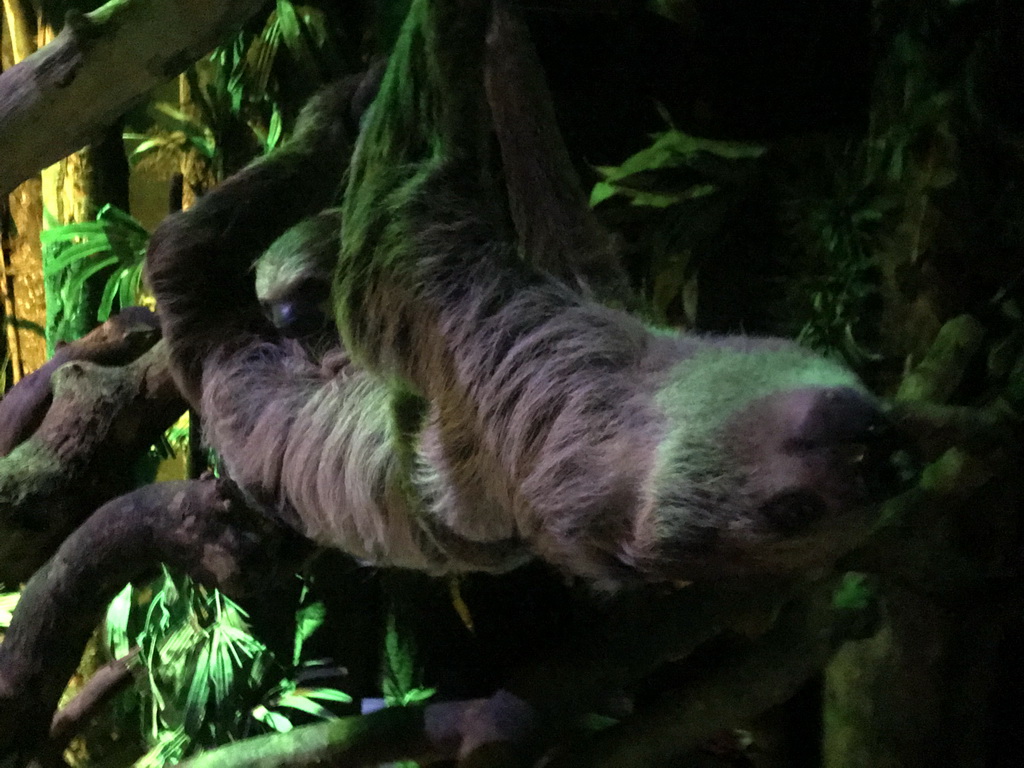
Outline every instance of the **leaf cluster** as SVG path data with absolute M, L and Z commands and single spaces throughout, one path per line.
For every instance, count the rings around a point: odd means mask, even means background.
M 127 707 L 137 707 L 148 749 L 138 764 L 145 766 L 171 765 L 197 750 L 270 730 L 285 731 L 293 728 L 296 718 L 325 719 L 335 716 L 324 703 L 349 703 L 352 698 L 338 689 L 317 683 L 338 678 L 339 671 L 322 660 L 302 660 L 303 643 L 323 621 L 324 609 L 321 603 L 304 604 L 295 615 L 295 651 L 290 663 L 282 663 L 252 632 L 245 610 L 222 594 L 165 571 L 161 577 L 141 590 L 128 586 L 110 605 L 106 619 L 107 642 L 114 657 L 123 657 L 133 645 L 139 645 L 142 671 L 137 691 Z
M 69 308 L 79 306 L 87 281 L 105 270 L 110 270 L 101 296 L 96 319 L 101 322 L 109 318 L 116 303 L 121 307 L 139 304 L 143 301 L 142 270 L 149 233 L 139 222 L 116 206 L 106 205 L 98 213 L 94 221 L 52 226 L 42 231 L 41 235 L 44 257 L 44 277 L 51 278 L 66 272 L 68 276 L 61 282 L 60 299 L 62 305 Z
M 673 127 L 652 137 L 652 144 L 626 159 L 620 166 L 596 168 L 602 179 L 593 186 L 590 202 L 614 228 L 626 231 L 633 252 L 644 260 L 640 267 L 643 294 L 649 297 L 649 311 L 655 323 L 691 326 L 695 323 L 697 298 L 696 280 L 702 261 L 715 255 L 716 241 L 731 212 L 748 193 L 766 148 L 754 144 L 710 139 L 691 135 Z

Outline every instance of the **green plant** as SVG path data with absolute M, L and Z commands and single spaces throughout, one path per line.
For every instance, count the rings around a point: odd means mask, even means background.
M 20 592 L 6 592 L 0 594 L 0 628 L 5 629 L 9 627 L 13 612 L 20 598 Z
M 149 232 L 126 212 L 112 205 L 106 205 L 97 214 L 95 221 L 52 226 L 42 231 L 41 240 L 44 252 L 44 277 L 51 278 L 68 269 L 71 273 L 61 286 L 60 302 L 66 307 L 78 306 L 86 281 L 104 270 L 111 270 L 104 287 L 97 314 L 97 321 L 105 321 L 112 312 L 115 300 L 122 306 L 138 304 L 143 296 L 141 278 Z
M 384 666 L 382 684 L 384 699 L 388 706 L 403 706 L 427 700 L 435 694 L 435 689 L 422 687 L 419 683 L 420 671 L 417 665 L 415 643 L 412 637 L 398 627 L 393 611 L 388 613 L 384 642 Z
M 696 315 L 698 273 L 703 260 L 711 258 L 728 238 L 721 237 L 729 218 L 748 191 L 766 148 L 753 144 L 695 137 L 673 127 L 652 137 L 652 144 L 626 159 L 620 166 L 596 168 L 602 178 L 592 189 L 590 201 L 615 229 L 632 234 L 632 251 L 642 259 L 643 293 L 650 298 L 649 313 L 654 323 L 692 325 Z
M 672 128 L 653 136 L 653 143 L 625 160 L 621 165 L 596 169 L 604 178 L 592 188 L 590 202 L 593 207 L 617 194 L 627 198 L 632 205 L 659 208 L 664 208 L 715 193 L 744 177 L 747 171 L 736 161 L 753 160 L 762 156 L 766 149 L 759 145 L 702 138 Z
M 864 148 L 859 145 L 840 150 L 837 156 L 830 146 L 809 167 L 837 170 L 823 178 L 798 177 L 782 207 L 783 220 L 788 223 L 788 236 L 797 253 L 798 272 L 789 289 L 796 316 L 802 320 L 797 340 L 816 351 L 840 356 L 856 368 L 876 357 L 864 339 L 869 337 L 874 315 L 870 308 L 878 295 L 878 265 L 876 255 L 888 226 L 890 215 L 899 202 L 876 184 L 862 181 Z
M 335 715 L 324 703 L 350 703 L 352 698 L 336 688 L 313 684 L 319 680 L 338 677 L 338 669 L 320 661 L 302 661 L 303 642 L 323 620 L 323 604 L 303 605 L 295 616 L 295 652 L 291 664 L 283 664 L 251 633 L 245 612 L 225 595 L 165 571 L 153 584 L 139 590 L 129 586 L 110 604 L 106 619 L 107 642 L 115 658 L 123 656 L 136 644 L 146 673 L 136 695 L 149 750 L 137 765 L 157 767 L 176 762 L 198 749 L 214 746 L 264 730 L 291 730 L 295 711 L 309 718 L 329 718 Z
M 160 162 L 166 159 L 168 155 L 175 159 L 187 148 L 193 149 L 209 161 L 215 160 L 217 150 L 216 141 L 213 131 L 209 127 L 185 114 L 180 110 L 169 104 L 161 102 L 152 105 L 149 111 L 152 122 L 152 129 L 147 133 L 125 132 L 123 137 L 128 143 L 137 142 L 129 154 L 128 159 L 131 166 L 136 167 L 152 161 Z

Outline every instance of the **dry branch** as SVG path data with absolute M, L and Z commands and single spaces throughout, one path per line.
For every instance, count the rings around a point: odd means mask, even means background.
M 0 76 L 0 146 L 5 161 L 0 165 L 0 194 L 6 194 L 31 174 L 84 146 L 117 119 L 142 95 L 181 72 L 242 23 L 263 4 L 263 0 L 112 0 L 90 14 L 69 14 L 66 25 L 55 40 Z

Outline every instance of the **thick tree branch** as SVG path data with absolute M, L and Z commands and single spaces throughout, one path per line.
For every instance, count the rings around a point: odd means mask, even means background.
M 138 97 L 182 71 L 262 6 L 264 0 L 112 0 L 88 15 L 69 14 L 68 22 L 55 41 L 0 75 L 0 147 L 5 161 L 0 165 L 0 194 L 6 194 L 34 172 L 82 147 L 120 116 Z
M 84 337 L 58 348 L 51 359 L 41 367 L 24 378 L 0 399 L 0 457 L 6 456 L 18 445 L 28 439 L 39 426 L 52 402 L 51 376 L 65 363 L 73 361 L 88 361 L 103 365 L 121 365 L 130 363 L 155 344 L 159 337 L 159 324 L 155 315 L 142 307 L 132 307 L 109 319 Z
M 288 766 L 292 768 L 329 764 L 337 768 L 359 768 L 404 759 L 412 759 L 425 763 L 456 758 L 482 746 L 527 738 L 533 727 L 533 712 L 525 703 L 505 692 L 499 692 L 490 698 L 383 709 L 368 715 L 341 719 L 296 729 L 290 732 L 250 739 L 207 752 L 182 764 L 188 768 Z
M 219 481 L 212 478 L 195 481 L 161 483 L 145 487 L 105 504 L 63 542 L 56 555 L 28 582 L 0 650 L 0 754 L 32 755 L 44 742 L 58 698 L 77 664 L 86 641 L 111 599 L 131 580 L 147 574 L 161 562 L 233 594 L 251 592 L 257 582 L 267 583 L 275 574 L 293 567 L 304 549 L 284 531 L 240 504 Z
M 53 552 L 64 538 L 101 504 L 138 484 L 132 472 L 138 458 L 181 413 L 184 406 L 169 374 L 165 345 L 158 344 L 129 365 L 110 367 L 81 359 L 62 365 L 52 376 L 52 402 L 33 434 L 0 460 L 0 581 L 11 587 L 28 578 Z M 17 415 L 19 403 L 34 415 L 46 400 L 46 377 L 25 382 L 33 390 L 23 398 L 15 394 L 6 413 L 22 423 L 26 418 Z M 126 352 L 124 345 L 117 340 L 92 348 L 111 353 L 117 349 Z M 104 362 L 118 358 L 100 355 L 98 359 Z

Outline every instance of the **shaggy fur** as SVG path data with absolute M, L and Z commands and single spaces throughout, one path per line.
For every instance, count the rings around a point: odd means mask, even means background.
M 856 465 L 864 451 L 832 444 L 835 439 L 858 446 L 882 424 L 878 408 L 849 371 L 779 340 L 698 339 L 654 332 L 630 316 L 595 304 L 563 283 L 523 266 L 503 237 L 495 182 L 485 177 L 487 124 L 482 73 L 489 4 L 481 0 L 416 0 L 356 150 L 342 213 L 346 223 L 335 289 L 338 324 L 347 347 L 362 365 L 390 379 L 399 399 L 405 391 L 430 403 L 416 449 L 414 483 L 432 514 L 461 536 L 477 541 L 516 536 L 542 557 L 598 581 L 700 577 L 715 571 L 736 574 L 798 568 L 832 557 L 866 530 L 868 491 Z M 526 247 L 543 247 L 549 234 L 525 241 Z M 830 422 L 858 421 L 840 434 Z M 531 254 L 526 262 L 543 262 L 547 254 Z
M 521 29 L 499 5 L 490 40 L 493 55 L 514 58 L 489 84 L 491 102 L 510 101 L 516 108 L 494 107 L 510 202 L 489 169 L 490 119 L 484 96 L 484 37 L 490 9 L 484 0 L 416 0 L 359 139 L 343 204 L 342 250 L 335 286 L 338 327 L 358 366 L 337 347 L 333 366 L 318 366 L 301 344 L 280 337 L 263 318 L 247 277 L 249 265 L 276 236 L 331 200 L 346 138 L 332 127 L 347 110 L 342 99 L 322 95 L 285 149 L 245 170 L 153 236 L 149 270 L 183 389 L 202 409 L 210 442 L 220 451 L 234 480 L 257 501 L 321 544 L 339 547 L 365 560 L 434 572 L 509 568 L 534 555 L 610 589 L 630 582 L 787 572 L 828 562 L 862 536 L 872 520 L 868 503 L 892 486 L 880 409 L 848 371 L 785 341 L 683 336 L 646 327 L 630 315 L 599 305 L 577 288 L 583 265 L 616 281 L 619 274 L 565 169 L 561 146 L 544 107 L 541 131 L 523 116 L 531 86 Z M 509 209 L 520 236 L 518 244 L 506 234 Z

